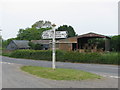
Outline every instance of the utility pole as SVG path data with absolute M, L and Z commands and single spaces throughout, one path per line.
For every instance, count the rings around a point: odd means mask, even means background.
M 56 59 L 55 55 L 56 57 L 55 52 L 56 52 L 55 47 L 55 26 L 57 25 L 54 24 L 52 25 L 53 35 L 52 48 L 52 67 L 54 71 L 56 67 L 55 66 L 55 60 Z

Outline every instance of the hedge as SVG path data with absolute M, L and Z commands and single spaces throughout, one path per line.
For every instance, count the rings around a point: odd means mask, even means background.
M 118 64 L 119 58 L 119 53 L 115 52 L 101 53 L 82 53 L 70 51 L 71 52 L 57 50 L 56 53 L 56 59 L 57 61 L 66 62 L 81 63 L 91 63 L 106 64 Z M 10 57 L 19 58 L 33 59 L 37 60 L 46 60 L 51 61 L 52 57 L 52 51 L 48 50 L 17 50 L 13 52 L 9 55 Z

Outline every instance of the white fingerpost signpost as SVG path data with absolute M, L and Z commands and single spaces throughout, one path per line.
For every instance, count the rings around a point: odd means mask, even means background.
M 57 25 L 53 24 L 52 26 L 52 30 L 48 30 L 43 32 L 42 34 L 42 38 L 45 39 L 52 39 L 52 68 L 55 69 L 56 68 L 55 63 L 56 56 L 55 58 L 56 55 L 55 52 L 56 52 L 55 45 L 55 38 L 67 38 L 67 31 L 55 31 L 55 26 Z

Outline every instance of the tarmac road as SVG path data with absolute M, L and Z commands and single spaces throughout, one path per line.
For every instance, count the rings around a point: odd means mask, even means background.
M 1 64 L 2 62 L 2 87 L 5 88 L 118 88 L 118 83 L 117 70 L 118 70 L 117 66 L 113 65 L 105 65 L 87 64 L 81 64 L 63 63 L 59 62 L 57 63 L 57 67 L 68 68 L 80 69 L 83 70 L 88 71 L 88 68 L 90 71 L 88 72 L 94 72 L 102 75 L 106 74 L 107 75 L 106 78 L 93 80 L 89 80 L 75 81 L 61 81 L 51 80 L 40 78 L 37 77 L 26 73 L 20 70 L 20 66 L 25 65 L 40 66 L 49 67 L 51 66 L 51 62 L 45 61 L 38 61 L 22 59 L 18 59 L 5 57 L 2 57 L 3 62 L 2 60 Z M 109 72 L 104 72 L 107 70 Z M 95 68 L 97 69 L 92 69 Z M 112 76 L 114 77 L 109 77 Z M 104 69 L 106 70 L 103 70 Z
M 109 77 L 118 78 L 118 68 L 120 68 L 120 67 L 119 67 L 116 65 L 112 65 L 98 64 L 88 64 L 74 63 L 59 62 L 56 62 L 56 67 L 59 68 L 63 68 L 76 69 L 83 70 L 89 72 L 95 73 L 103 76 Z M 3 55 L 2 60 L 4 62 L 13 63 L 25 65 L 37 66 L 50 67 L 52 66 L 52 62 L 48 61 L 42 61 L 38 60 L 40 61 L 36 60 L 24 59 L 20 59 L 5 57 Z

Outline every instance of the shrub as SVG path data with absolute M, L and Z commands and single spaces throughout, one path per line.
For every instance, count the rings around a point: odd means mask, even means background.
M 30 49 L 38 50 L 42 50 L 43 46 L 42 48 L 42 44 L 35 44 L 31 42 L 29 42 Z
M 75 62 L 80 63 L 92 63 L 107 64 L 117 64 L 120 62 L 118 62 L 119 60 L 118 53 L 113 52 L 105 53 L 82 53 L 70 51 L 71 52 L 65 51 L 56 50 L 56 60 L 62 62 L 70 62 L 77 63 Z M 25 58 L 29 59 L 42 60 L 46 60 L 51 61 L 52 59 L 52 51 L 50 50 L 17 50 L 13 52 L 9 55 L 9 56 L 17 58 Z
M 30 59 L 43 60 L 50 60 L 51 58 L 51 51 L 43 50 L 18 50 L 14 51 L 12 54 L 11 52 L 11 57 L 20 58 L 26 58 Z
M 100 61 L 99 63 L 110 64 L 118 64 L 119 59 L 118 54 L 120 53 L 115 52 L 117 53 L 113 52 L 115 53 L 103 53 L 100 58 L 101 63 Z

